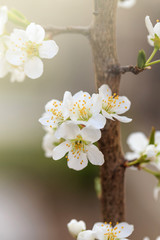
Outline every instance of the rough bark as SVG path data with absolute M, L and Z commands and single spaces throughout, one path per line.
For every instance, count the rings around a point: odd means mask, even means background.
M 111 221 L 113 224 L 123 221 L 125 217 L 124 198 L 124 169 L 123 164 L 124 160 L 121 148 L 120 137 L 120 125 L 118 121 L 113 121 L 107 120 L 107 124 L 102 133 L 102 137 L 99 143 L 100 150 L 103 152 L 105 159 L 105 164 L 100 168 L 100 173 L 102 189 L 102 195 L 101 199 L 102 203 L 102 210 L 103 220 L 109 222 Z M 94 23 L 93 23 L 90 35 L 90 40 L 92 47 L 95 69 L 95 79 L 97 88 L 104 84 L 108 84 L 114 93 L 119 94 L 120 76 L 120 72 L 114 72 L 109 70 L 119 66 L 117 61 L 116 44 L 115 36 L 116 16 L 117 0 L 98 0 L 97 6 L 98 14 L 94 18 Z

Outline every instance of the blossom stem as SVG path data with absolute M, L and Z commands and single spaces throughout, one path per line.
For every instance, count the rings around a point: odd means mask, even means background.
M 150 62 L 155 55 L 158 50 L 159 49 L 155 48 L 154 49 L 152 53 L 146 62 L 146 67 L 149 62 L 150 64 Z M 149 66 L 149 65 L 148 64 L 148 66 Z
M 160 177 L 160 173 L 156 172 L 157 171 L 152 171 L 152 170 L 145 167 L 142 168 L 142 169 L 147 172 L 153 175 L 157 178 L 159 178 Z
M 159 63 L 160 63 L 160 60 L 156 60 L 156 61 L 151 62 L 145 65 L 146 67 L 149 66 Z

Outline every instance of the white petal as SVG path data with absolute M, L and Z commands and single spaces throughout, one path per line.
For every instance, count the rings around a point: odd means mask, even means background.
M 159 38 L 160 36 L 160 22 L 156 23 L 156 25 L 154 27 L 154 32 Z
M 88 141 L 92 143 L 97 142 L 101 137 L 101 131 L 97 129 L 90 127 L 86 127 L 82 129 L 80 133 L 80 134 L 84 140 Z
M 113 117 L 119 121 L 124 123 L 128 123 L 132 121 L 132 119 L 124 116 L 120 116 L 116 114 L 112 114 L 112 118 Z
M 86 226 L 85 222 L 81 220 L 79 221 L 75 220 L 77 219 L 72 219 L 67 225 L 68 230 L 73 237 L 77 237 L 77 236 L 81 231 L 85 231 L 86 230 Z
M 136 152 L 139 153 L 143 152 L 148 144 L 148 140 L 146 136 L 142 133 L 141 132 L 138 132 L 130 134 L 127 140 L 127 144 L 128 144 L 131 150 Z
M 152 23 L 149 16 L 146 16 L 145 19 L 145 23 L 150 36 L 154 37 L 154 31 Z
M 46 134 L 45 134 L 44 138 L 43 136 L 42 147 L 45 152 L 45 156 L 48 157 L 52 157 L 52 153 L 54 148 L 55 148 L 54 143 L 59 141 L 55 138 L 54 133 L 50 133 L 50 132 Z
M 40 58 L 36 57 L 34 57 L 32 58 L 27 60 L 24 66 L 24 71 L 27 76 L 32 79 L 34 79 L 38 78 L 42 75 L 43 71 L 43 63 Z
M 114 120 L 111 115 L 112 114 L 107 113 L 104 109 L 102 109 L 102 113 L 105 118 L 112 120 Z
M 117 232 L 117 238 L 125 238 L 131 235 L 134 230 L 134 226 L 129 224 L 125 222 L 123 222 L 118 224 L 114 227 L 118 227 L 117 228 L 115 231 Z
M 48 41 L 43 41 L 39 48 L 39 55 L 41 58 L 45 58 L 50 59 L 54 57 L 58 52 L 59 48 L 55 42 L 56 41 L 50 40 L 46 40 Z
M 86 122 L 87 127 L 88 126 L 91 126 L 97 129 L 100 129 L 104 128 L 105 124 L 106 124 L 106 120 L 104 116 L 100 114 L 96 115 L 90 118 L 88 122 Z
M 160 240 L 160 236 L 159 235 L 156 239 L 156 240 Z
M 115 114 L 122 114 L 129 110 L 131 105 L 131 104 L 130 100 L 126 97 L 124 96 L 120 96 L 116 101 L 116 108 L 115 106 L 112 110 L 115 112 L 117 113 Z
M 64 157 L 66 153 L 70 151 L 70 147 L 68 146 L 69 142 L 67 141 L 66 141 L 62 143 L 53 149 L 52 156 L 52 157 L 54 160 L 58 160 Z
M 102 105 L 101 99 L 99 94 L 93 94 L 91 100 L 91 104 L 93 104 L 91 108 L 91 110 L 92 114 L 96 115 L 100 113 Z
M 148 237 L 144 237 L 143 240 L 150 240 L 150 238 Z
M 34 23 L 30 23 L 32 24 L 29 24 L 26 30 L 26 35 L 27 35 L 29 40 L 38 44 L 41 43 L 42 43 L 42 40 L 43 42 L 45 36 L 45 32 L 43 28 L 41 26 Z
M 160 186 L 156 186 L 154 189 L 153 194 L 155 200 L 157 201 L 158 200 L 158 196 L 160 192 Z
M 125 158 L 129 161 L 133 161 L 131 160 L 138 159 L 140 156 L 140 154 L 133 152 L 128 152 L 125 154 Z
M 6 6 L 2 6 L 0 9 L 0 34 L 1 36 L 4 32 L 5 25 L 8 19 L 8 8 Z
M 148 43 L 152 46 L 154 46 L 154 41 L 150 39 L 154 38 L 150 35 L 147 36 Z
M 118 3 L 118 7 L 126 8 L 130 8 L 134 6 L 136 2 L 136 0 L 121 0 L 123 1 L 119 0 Z
M 68 122 L 64 122 L 64 124 L 63 122 L 57 130 L 55 134 L 55 135 L 59 140 L 59 138 L 70 139 L 75 139 L 78 134 L 79 136 L 80 132 L 80 128 L 75 124 Z
M 96 235 L 93 231 L 89 230 L 85 231 L 83 231 L 79 233 L 77 240 L 95 240 L 96 239 Z
M 23 51 L 13 51 L 9 49 L 8 51 L 7 49 L 6 56 L 6 60 L 11 64 L 17 66 L 23 65 L 24 63 L 25 60 L 26 62 L 26 53 Z
M 155 142 L 158 146 L 160 143 L 160 131 L 156 131 L 155 134 Z
M 79 155 L 79 159 L 75 158 L 73 154 L 71 153 L 73 152 L 69 152 L 68 157 L 69 161 L 67 163 L 69 168 L 73 169 L 78 171 L 83 169 L 84 168 L 88 165 L 88 161 L 86 157 L 86 154 L 81 152 L 80 157 Z
M 88 153 L 87 151 L 87 156 L 90 162 L 95 165 L 101 165 L 99 166 L 103 165 L 104 161 L 104 155 L 102 153 L 95 145 L 91 144 L 92 145 L 88 145 L 87 147 Z
M 103 84 L 99 89 L 99 93 L 101 97 L 102 95 L 102 97 L 107 95 L 107 93 L 109 97 L 110 96 L 112 95 L 112 92 L 110 88 L 107 84 Z

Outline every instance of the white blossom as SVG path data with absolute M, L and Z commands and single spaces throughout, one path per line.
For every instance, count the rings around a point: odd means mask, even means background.
M 101 99 L 101 103 L 102 111 L 103 116 L 111 120 L 117 119 L 118 120 L 125 123 L 132 121 L 132 119 L 123 116 L 119 116 L 119 114 L 122 114 L 129 110 L 131 104 L 128 98 L 124 96 L 118 96 L 115 92 L 112 96 L 112 92 L 108 85 L 104 84 L 99 89 L 99 95 Z
M 155 44 L 155 34 L 159 39 L 160 41 L 160 23 L 158 20 L 154 27 L 153 26 L 149 16 L 146 16 L 145 18 L 145 22 L 147 29 L 149 33 L 149 35 L 147 36 L 149 44 L 152 46 L 156 45 Z
M 160 183 L 154 188 L 153 193 L 154 198 L 157 202 L 158 198 L 158 197 L 160 193 Z
M 85 230 L 87 231 L 83 231 L 78 234 L 77 240 L 95 240 L 96 238 L 96 233 L 94 231 L 90 230 Z
M 42 147 L 45 152 L 45 156 L 49 158 L 52 157 L 52 153 L 54 148 L 59 144 L 60 144 L 61 141 L 55 137 L 55 130 L 53 129 L 49 129 L 43 138 L 42 145 Z
M 68 230 L 73 237 L 77 237 L 78 234 L 82 231 L 86 230 L 86 226 L 85 222 L 81 220 L 82 221 L 78 221 L 75 219 L 73 219 L 67 224 Z
M 12 32 L 10 36 L 10 40 L 8 43 L 8 49 L 6 52 L 6 58 L 8 62 L 12 65 L 17 66 L 22 66 L 24 69 L 24 73 L 30 78 L 35 79 L 41 76 L 43 72 L 43 63 L 41 59 L 42 58 L 46 58 L 50 59 L 54 57 L 57 53 L 58 51 L 58 47 L 55 42 L 56 41 L 50 40 L 45 40 L 45 32 L 43 28 L 41 26 L 34 23 L 31 23 L 26 29 L 26 31 L 18 29 L 14 29 L 13 34 Z
M 124 8 L 129 8 L 133 7 L 136 3 L 136 0 L 119 0 L 118 2 L 118 6 Z
M 125 222 L 124 222 L 116 224 L 113 228 L 110 222 L 110 224 L 104 223 L 97 223 L 94 225 L 92 230 L 96 233 L 96 239 L 101 240 L 111 240 L 109 239 L 115 240 L 119 239 L 126 240 L 127 240 L 127 237 L 131 235 L 134 229 L 134 226 L 129 224 Z
M 6 6 L 2 6 L 1 8 L 0 6 L 0 36 L 4 34 L 5 28 L 5 26 L 8 20 L 8 8 Z
M 62 102 L 61 102 L 57 100 L 53 99 L 46 104 L 45 109 L 46 112 L 45 113 L 39 120 L 40 123 L 45 126 L 49 126 L 51 128 L 56 128 L 65 121 L 66 121 L 69 115 L 67 114 Z
M 67 112 L 67 115 L 69 112 L 69 116 L 72 122 L 74 122 L 76 124 L 81 124 L 87 126 L 92 126 L 98 129 L 99 129 L 103 128 L 106 122 L 106 120 L 100 113 L 101 107 L 101 103 L 100 98 L 98 94 L 93 94 L 91 97 L 89 93 L 81 91 L 72 96 L 72 94 L 70 92 L 66 91 L 64 95 L 64 98 L 63 103 L 65 108 Z
M 142 132 L 138 132 L 130 134 L 127 140 L 127 144 L 128 144 L 130 148 L 133 152 L 127 152 L 125 156 L 129 161 L 135 159 L 142 157 L 146 160 L 152 161 L 150 163 L 159 169 L 160 169 L 160 131 L 156 131 L 155 134 L 155 144 L 149 144 L 149 140 Z
M 144 237 L 143 240 L 150 240 L 150 238 L 148 237 Z M 159 235 L 156 239 L 156 240 L 160 240 L 160 236 Z
M 81 129 L 76 125 L 72 123 L 63 123 L 58 129 L 56 132 L 55 136 L 60 139 L 61 138 L 65 139 L 65 141 L 57 146 L 53 150 L 52 156 L 54 160 L 58 160 L 65 156 L 68 152 L 68 156 L 66 156 L 67 160 L 68 167 L 73 169 L 76 170 L 81 170 L 87 166 L 89 160 L 92 164 L 97 165 L 102 165 L 104 162 L 104 157 L 102 153 L 93 143 L 98 141 L 100 139 L 101 135 L 101 134 L 100 130 L 92 128 L 93 127 L 85 127 Z

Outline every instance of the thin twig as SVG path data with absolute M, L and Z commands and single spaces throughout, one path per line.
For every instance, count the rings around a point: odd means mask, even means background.
M 111 66 L 111 67 L 108 71 L 109 73 L 118 74 L 124 74 L 128 72 L 130 72 L 136 75 L 142 72 L 147 69 L 152 69 L 149 67 L 147 67 L 143 69 L 141 69 L 136 66 L 129 65 L 127 66 Z
M 92 27 L 88 26 L 74 26 L 62 27 L 53 26 L 49 27 L 46 27 L 45 30 L 47 34 L 50 37 L 48 38 L 53 38 L 54 36 L 62 34 L 67 34 L 69 33 L 74 34 L 81 34 L 88 37 L 90 34 L 90 28 Z

